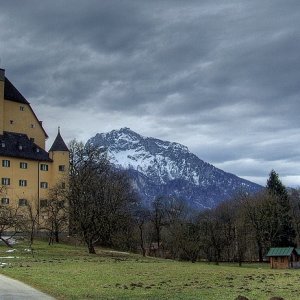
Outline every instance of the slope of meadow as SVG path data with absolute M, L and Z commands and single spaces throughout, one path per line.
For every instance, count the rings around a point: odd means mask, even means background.
M 7 252 L 8 248 L 0 245 L 0 262 L 2 266 L 0 272 L 5 275 L 18 279 L 54 296 L 58 299 L 209 299 L 234 299 L 240 294 L 251 299 L 268 299 L 273 296 L 279 296 L 292 300 L 299 299 L 300 290 L 299 285 L 300 270 L 271 270 L 268 265 L 246 264 L 240 267 L 234 264 L 222 264 L 218 266 L 213 264 L 181 262 L 152 258 L 144 258 L 138 255 L 103 249 L 97 249 L 97 255 L 88 255 L 84 247 L 71 245 L 56 245 L 48 246 L 46 242 L 38 241 L 34 243 L 34 250 L 33 254 L 26 249 L 26 245 L 18 244 L 13 251 Z

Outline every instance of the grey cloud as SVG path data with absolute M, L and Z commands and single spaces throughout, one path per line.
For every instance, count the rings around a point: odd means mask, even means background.
M 239 175 L 258 178 L 269 172 L 266 168 L 279 166 L 284 176 L 300 174 L 299 163 L 300 150 L 298 130 L 300 126 L 299 110 L 300 76 L 300 4 L 298 0 L 249 1 L 235 0 L 227 3 L 222 0 L 210 1 L 152 1 L 128 0 L 81 1 L 77 0 L 59 1 L 11 1 L 2 2 L 0 16 L 0 39 L 6 43 L 0 43 L 0 56 L 8 76 L 31 103 L 47 107 L 52 106 L 65 125 L 76 126 L 77 122 L 63 119 L 75 117 L 93 120 L 76 128 L 65 128 L 69 136 L 79 134 L 89 139 L 91 133 L 106 128 L 114 129 L 115 124 L 136 127 L 142 133 L 161 138 L 185 143 L 202 158 L 229 168 Z M 41 110 L 45 121 L 47 117 L 45 110 Z M 66 115 L 62 112 L 67 109 L 71 112 Z

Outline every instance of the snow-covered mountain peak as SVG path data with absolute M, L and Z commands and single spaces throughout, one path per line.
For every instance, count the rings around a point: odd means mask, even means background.
M 94 144 L 98 146 L 99 142 L 96 141 L 102 141 L 104 146 L 109 145 L 110 150 L 112 149 L 120 151 L 132 149 L 136 149 L 146 151 L 150 153 L 155 153 L 159 152 L 164 153 L 168 151 L 181 152 L 189 152 L 188 148 L 181 144 L 173 142 L 165 141 L 160 140 L 155 138 L 145 137 L 133 131 L 129 127 L 125 127 L 118 130 L 113 130 L 107 133 L 98 133 L 95 137 L 90 139 L 88 143 Z
M 257 185 L 216 168 L 210 164 L 203 161 L 189 151 L 187 147 L 178 143 L 159 140 L 155 138 L 145 137 L 126 127 L 118 130 L 114 130 L 107 133 L 101 133 L 90 139 L 87 143 L 106 149 L 110 161 L 117 167 L 128 171 L 134 179 L 137 188 L 147 202 L 151 202 L 154 197 L 163 194 L 173 194 L 188 199 L 194 206 L 201 207 L 211 207 L 221 200 L 229 197 L 241 189 L 245 189 L 251 192 L 261 188 Z

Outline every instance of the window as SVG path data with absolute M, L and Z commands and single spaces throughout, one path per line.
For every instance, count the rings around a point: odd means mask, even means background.
M 30 138 L 30 140 L 33 144 L 35 140 L 34 138 Z
M 10 167 L 10 160 L 2 160 L 2 167 Z
M 33 124 L 31 124 L 31 128 L 34 128 L 36 126 Z
M 20 168 L 23 169 L 27 169 L 28 165 L 26 162 L 20 162 Z
M 24 111 L 24 106 L 20 106 L 20 111 Z
M 42 199 L 44 200 L 40 200 L 40 207 L 43 208 L 48 206 L 48 200 Z
M 25 180 L 21 179 L 20 181 L 19 179 L 19 186 L 25 187 L 26 185 L 27 187 L 27 180 Z
M 2 178 L 2 185 L 10 185 L 10 178 Z
M 285 262 L 284 261 L 284 257 L 281 257 L 281 263 Z
M 65 182 L 61 182 L 61 189 L 65 189 L 66 185 Z
M 41 182 L 40 185 L 40 187 L 45 189 L 48 188 L 48 183 L 46 182 Z
M 64 172 L 65 170 L 65 165 L 59 165 L 59 171 Z
M 1 205 L 8 205 L 9 203 L 9 198 L 2 198 L 1 201 Z
M 10 120 L 10 124 L 13 124 L 15 122 L 12 120 Z
M 27 206 L 27 199 L 19 199 L 19 206 Z
M 44 171 L 48 171 L 48 165 L 46 164 L 41 164 L 40 166 L 40 170 Z

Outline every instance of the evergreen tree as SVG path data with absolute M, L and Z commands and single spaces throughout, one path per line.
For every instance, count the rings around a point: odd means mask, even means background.
M 284 202 L 288 200 L 288 194 L 286 189 L 279 178 L 279 175 L 274 171 L 276 170 L 272 170 L 269 175 L 269 179 L 267 181 L 267 188 L 270 194 L 279 197 L 280 200 Z
M 267 182 L 267 189 L 270 195 L 274 197 L 274 207 L 276 207 L 276 210 L 272 217 L 273 218 L 277 218 L 278 228 L 277 232 L 276 237 L 272 242 L 272 246 L 282 246 L 280 247 L 293 246 L 294 244 L 294 240 L 296 235 L 294 230 L 291 216 L 290 211 L 291 211 L 288 194 L 286 189 L 279 178 L 279 176 L 273 169 L 270 173 L 269 178 Z

